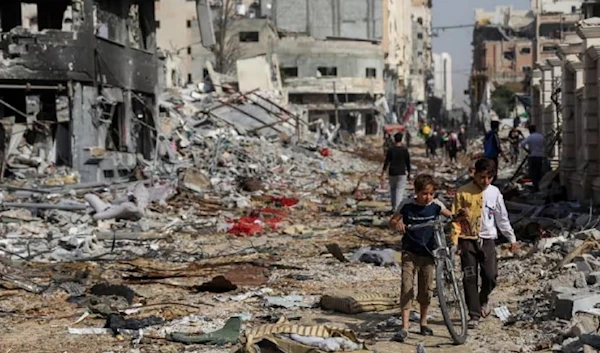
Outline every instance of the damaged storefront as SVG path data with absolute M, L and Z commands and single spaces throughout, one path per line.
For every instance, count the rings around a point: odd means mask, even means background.
M 78 170 L 80 182 L 91 182 L 115 179 L 131 175 L 140 158 L 152 159 L 155 141 L 157 68 L 154 2 L 150 0 L 39 0 L 35 1 L 3 1 L 0 5 L 0 26 L 2 33 L 0 44 L 0 110 L 4 136 L 2 145 L 5 157 L 2 164 L 4 172 L 23 178 L 35 175 L 51 175 L 60 170 Z

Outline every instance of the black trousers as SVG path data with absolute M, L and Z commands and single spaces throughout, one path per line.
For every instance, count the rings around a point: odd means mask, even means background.
M 528 157 L 529 174 L 532 180 L 533 186 L 535 191 L 539 191 L 539 183 L 542 178 L 543 161 L 543 157 Z
M 495 246 L 495 241 L 492 239 L 482 239 L 476 240 L 464 239 L 460 239 L 458 245 L 461 252 L 461 266 L 464 276 L 463 281 L 466 305 L 471 319 L 479 319 L 481 316 L 481 306 L 487 304 L 491 293 L 497 284 L 497 258 Z M 478 288 L 478 276 L 481 276 L 481 289 Z
M 499 165 L 499 158 L 497 157 L 493 158 L 488 158 L 491 160 L 495 162 L 496 168 L 496 169 L 492 182 L 493 183 L 497 180 Z

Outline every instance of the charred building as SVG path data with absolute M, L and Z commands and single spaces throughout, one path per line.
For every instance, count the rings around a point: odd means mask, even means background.
M 37 168 L 38 172 L 44 172 L 45 166 L 68 166 L 79 172 L 81 182 L 90 182 L 127 176 L 133 171 L 140 158 L 148 159 L 152 157 L 156 139 L 157 64 L 155 27 L 154 0 L 37 0 L 23 1 L 3 0 L 0 4 L 0 112 L 3 121 L 5 166 L 12 170 Z

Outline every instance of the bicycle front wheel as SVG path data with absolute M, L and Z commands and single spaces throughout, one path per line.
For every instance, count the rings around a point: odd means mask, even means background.
M 441 309 L 444 320 L 454 344 L 459 345 L 465 343 L 467 336 L 467 316 L 465 299 L 456 275 L 454 271 L 454 265 L 450 258 L 444 256 L 437 261 L 436 268 L 436 286 Z

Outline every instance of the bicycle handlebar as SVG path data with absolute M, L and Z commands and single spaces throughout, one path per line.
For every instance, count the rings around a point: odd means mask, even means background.
M 442 226 L 449 222 L 457 221 L 456 220 L 460 217 L 455 215 L 448 220 L 442 220 L 438 219 L 426 222 L 421 224 L 407 225 L 406 224 L 406 229 L 409 230 L 413 230 L 434 226 Z

